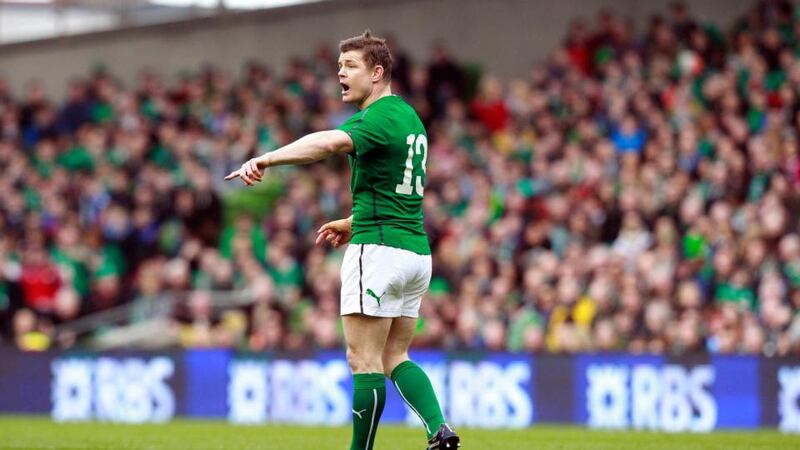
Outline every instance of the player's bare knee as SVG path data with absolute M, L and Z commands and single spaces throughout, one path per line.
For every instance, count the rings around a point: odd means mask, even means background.
M 383 363 L 384 373 L 387 377 L 391 377 L 392 372 L 396 366 L 397 365 L 392 364 L 392 360 L 385 357 L 384 358 Z
M 350 347 L 347 350 L 347 360 L 353 374 L 354 373 L 384 373 L 382 359 L 363 350 Z
M 348 364 L 351 369 L 352 373 L 359 373 L 362 368 L 363 364 L 362 359 L 358 351 L 349 347 L 346 352 L 346 356 Z
M 400 352 L 391 352 L 387 349 L 384 353 L 382 358 L 384 373 L 385 375 L 390 377 L 393 370 L 401 363 L 409 359 L 407 352 L 404 351 Z

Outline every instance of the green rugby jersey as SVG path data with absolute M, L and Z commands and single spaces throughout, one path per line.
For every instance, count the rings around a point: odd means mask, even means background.
M 426 131 L 414 109 L 398 96 L 393 95 L 380 98 L 354 115 L 338 128 L 348 133 L 353 140 L 354 152 L 349 155 L 353 201 L 352 244 L 379 244 L 408 250 L 425 256 L 431 252 L 423 221 L 423 196 L 428 145 Z

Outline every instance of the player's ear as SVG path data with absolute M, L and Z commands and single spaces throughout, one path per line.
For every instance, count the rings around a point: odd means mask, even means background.
M 373 70 L 372 77 L 371 77 L 373 82 L 379 82 L 382 78 L 383 80 L 384 70 L 383 66 L 379 65 L 376 65 Z

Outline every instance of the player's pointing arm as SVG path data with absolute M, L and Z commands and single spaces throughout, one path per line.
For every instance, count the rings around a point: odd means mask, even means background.
M 261 181 L 264 169 L 274 166 L 285 165 L 297 165 L 308 164 L 342 153 L 349 153 L 353 151 L 353 141 L 348 134 L 340 130 L 329 130 L 309 134 L 279 149 L 248 160 L 237 170 L 230 173 L 224 180 L 230 180 L 238 177 L 242 179 L 248 186 Z

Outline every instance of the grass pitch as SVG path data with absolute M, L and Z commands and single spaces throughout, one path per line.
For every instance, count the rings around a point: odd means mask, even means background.
M 273 450 L 347 450 L 349 445 L 350 428 L 328 428 L 287 426 L 235 426 L 219 421 L 180 420 L 161 425 L 127 425 L 100 423 L 54 423 L 47 418 L 1 416 L 0 421 L 0 449 L 65 449 L 220 450 L 268 449 Z M 800 436 L 785 435 L 773 430 L 749 432 L 721 432 L 709 434 L 670 434 L 643 432 L 617 432 L 593 431 L 576 427 L 546 425 L 523 430 L 494 431 L 471 429 L 458 429 L 463 438 L 462 450 L 508 450 L 669 450 L 746 449 L 751 450 L 800 449 Z M 383 425 L 378 431 L 375 450 L 422 450 L 426 447 L 423 429 Z

